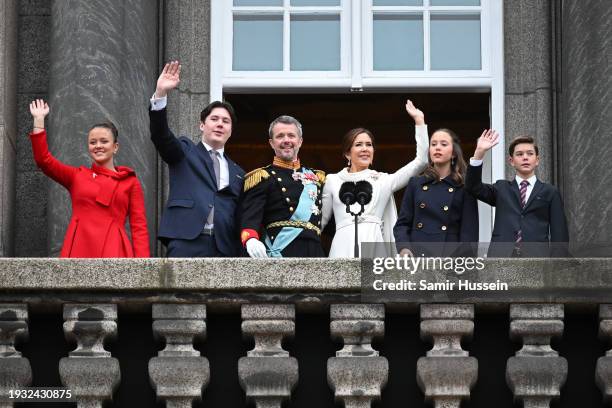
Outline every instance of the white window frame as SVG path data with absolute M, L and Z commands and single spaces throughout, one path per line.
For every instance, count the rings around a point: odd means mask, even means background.
M 430 19 L 424 19 L 425 71 L 373 71 L 372 66 L 372 0 L 341 0 L 341 7 L 325 8 L 330 11 L 340 12 L 341 36 L 341 66 L 339 71 L 289 71 L 289 20 L 286 14 L 296 11 L 289 7 L 289 0 L 284 0 L 284 7 L 248 7 L 250 15 L 254 11 L 263 14 L 284 12 L 283 71 L 232 71 L 233 27 L 233 0 L 211 0 L 210 89 L 210 100 L 222 100 L 224 90 L 234 93 L 315 92 L 319 93 L 360 91 L 367 92 L 491 92 L 490 109 L 491 127 L 504 134 L 504 75 L 503 0 L 481 0 L 481 6 L 455 7 L 462 11 L 479 11 L 481 16 L 481 70 L 465 71 L 427 71 L 429 65 L 428 38 L 429 28 L 426 23 Z M 484 160 L 483 177 L 485 182 L 505 178 L 505 148 L 503 138 L 500 142 Z M 493 212 L 489 206 L 479 202 L 480 220 L 480 241 L 489 241 L 491 236 Z M 320 7 L 298 7 L 303 14 L 321 14 Z M 431 11 L 448 10 L 452 7 L 431 7 Z M 423 10 L 423 7 L 405 7 L 405 9 Z M 424 0 L 426 6 L 430 0 Z

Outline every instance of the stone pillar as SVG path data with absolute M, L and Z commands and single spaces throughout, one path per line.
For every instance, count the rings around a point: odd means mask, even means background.
M 424 393 L 426 401 L 433 402 L 434 408 L 459 408 L 462 400 L 470 399 L 470 391 L 476 383 L 478 371 L 478 361 L 461 347 L 461 338 L 472 338 L 474 327 L 474 305 L 459 305 L 427 304 L 420 307 L 421 323 L 420 327 L 422 339 L 433 342 L 433 348 L 427 352 L 427 356 L 419 358 L 417 365 L 417 382 Z
M 595 378 L 598 386 L 602 391 L 606 405 L 612 405 L 612 349 L 607 351 L 605 356 L 599 358 L 597 362 Z M 612 339 L 612 304 L 608 304 L 604 305 L 600 305 L 599 312 L 600 323 L 599 328 L 599 335 L 601 339 L 609 343 Z
M 0 304 L 0 408 L 8 408 L 13 407 L 13 402 L 3 402 L 8 396 L 9 390 L 22 388 L 30 385 L 32 381 L 32 372 L 28 359 L 23 357 L 20 352 L 15 349 L 16 343 L 20 341 L 26 341 L 28 337 L 28 312 L 26 304 Z
M 193 346 L 195 339 L 204 340 L 206 333 L 206 305 L 200 305 L 154 304 L 152 314 L 154 319 L 153 326 L 154 335 L 165 340 L 165 348 L 158 352 L 158 357 L 154 357 L 150 360 L 148 368 L 150 379 L 159 400 L 165 400 L 167 408 L 191 408 L 193 400 L 201 400 L 204 388 L 208 385 L 210 378 L 210 371 L 208 359 L 202 356 Z
M 246 393 L 247 400 L 253 400 L 257 408 L 280 408 L 284 400 L 290 400 L 291 392 L 298 382 L 298 363 L 296 358 L 290 357 L 288 352 L 282 348 L 282 339 L 293 336 L 295 332 L 295 305 L 242 305 L 241 314 L 243 320 L 242 325 L 242 332 L 244 337 L 252 337 L 255 343 L 254 348 L 247 352 L 247 356 L 239 358 L 238 367 L 239 382 Z
M 77 344 L 76 349 L 60 360 L 59 369 L 62 384 L 71 390 L 73 396 L 77 399 L 77 408 L 102 408 L 104 400 L 112 400 L 112 395 L 119 385 L 121 376 L 119 362 L 116 358 L 111 357 L 111 353 L 104 348 L 105 341 L 116 338 L 117 332 L 117 306 L 113 304 L 68 304 L 64 306 L 64 323 L 63 327 L 66 339 Z
M 525 408 L 548 408 L 552 399 L 560 397 L 560 390 L 566 380 L 568 367 L 566 359 L 558 356 L 558 352 L 551 348 L 551 338 L 561 336 L 564 328 L 563 322 L 564 314 L 563 305 L 553 304 L 512 304 L 510 308 L 510 337 L 516 340 L 522 340 L 523 346 L 514 356 L 508 359 L 506 370 L 506 380 L 513 393 L 516 400 L 522 400 Z
M 17 42 L 17 23 L 18 17 L 16 0 L 5 0 L 0 3 L 0 257 L 5 257 L 13 255 L 14 244 L 13 235 L 13 222 L 15 215 L 15 177 L 17 118 Z
M 612 27 L 610 20 L 612 13 L 612 1 L 563 1 L 562 18 L 563 42 L 562 65 L 563 88 L 562 109 L 562 129 L 563 159 L 560 164 L 563 177 L 563 190 L 572 246 L 572 253 L 576 256 L 608 256 L 612 251 L 610 232 L 612 228 L 612 191 L 607 183 L 612 177 L 612 169 L 609 162 L 612 155 L 609 124 L 612 113 L 612 76 L 610 72 Z
M 514 137 L 527 134 L 533 136 L 540 147 L 540 163 L 537 173 L 538 177 L 548 182 L 554 182 L 555 141 L 554 128 L 554 98 L 558 91 L 555 85 L 553 53 L 554 49 L 554 18 L 550 5 L 557 0 L 514 0 L 504 2 L 504 59 L 505 81 L 505 138 L 506 148 Z M 514 177 L 514 170 L 506 163 L 506 175 Z
M 336 357 L 328 358 L 327 369 L 328 382 L 334 390 L 336 400 L 344 403 L 345 408 L 370 408 L 372 400 L 379 400 L 381 396 L 381 390 L 387 383 L 389 369 L 387 358 L 379 356 L 379 352 L 371 347 L 372 338 L 384 336 L 384 318 L 385 312 L 384 305 L 376 304 L 351 304 L 349 305 L 331 305 L 330 312 L 331 318 L 330 329 L 332 337 L 343 341 L 344 347 L 336 353 Z
M 157 76 L 157 42 L 158 10 L 147 0 L 99 0 L 94 2 L 86 0 L 65 0 L 52 2 L 50 89 L 50 113 L 48 121 L 50 149 L 57 158 L 72 166 L 90 165 L 86 144 L 86 135 L 91 125 L 106 120 L 114 121 L 119 130 L 120 150 L 116 158 L 116 164 L 129 166 L 134 169 L 143 187 L 152 245 L 155 237 L 156 185 L 156 153 L 150 139 L 148 112 L 148 101 L 153 93 Z M 51 255 L 56 255 L 60 250 L 70 213 L 69 195 L 62 186 L 52 182 L 49 199 L 49 246 Z

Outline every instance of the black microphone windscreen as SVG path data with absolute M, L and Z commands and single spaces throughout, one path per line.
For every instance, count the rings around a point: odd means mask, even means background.
M 367 181 L 363 180 L 357 182 L 355 188 L 355 193 L 360 204 L 366 205 L 371 201 L 373 189 L 372 185 Z
M 355 182 L 344 182 L 341 186 L 339 192 L 339 196 L 341 201 L 346 205 L 350 205 L 356 202 L 355 191 Z

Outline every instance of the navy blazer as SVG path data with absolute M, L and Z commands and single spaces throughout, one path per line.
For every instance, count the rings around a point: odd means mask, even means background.
M 397 243 L 398 252 L 405 248 L 409 248 L 415 256 L 425 255 L 430 256 L 473 256 L 476 252 L 479 231 L 477 201 L 461 186 L 448 177 L 441 180 L 436 180 L 423 176 L 411 178 L 405 191 L 397 222 L 394 228 L 394 236 Z
M 466 180 L 466 189 L 478 199 L 496 208 L 495 222 L 488 254 L 491 257 L 504 257 L 511 256 L 518 231 L 521 230 L 522 239 L 521 250 L 523 256 L 543 257 L 554 256 L 566 256 L 569 237 L 566 219 L 560 194 L 557 188 L 552 185 L 537 180 L 524 208 L 521 208 L 519 187 L 515 180 L 499 180 L 492 184 L 482 183 L 482 166 L 473 166 L 469 165 Z
M 158 239 L 166 245 L 172 239 L 192 240 L 198 237 L 204 226 L 211 208 L 215 207 L 214 220 L 214 236 L 218 250 L 226 256 L 239 256 L 240 244 L 237 217 L 237 210 L 242 194 L 245 171 L 225 155 L 228 165 L 229 185 L 218 192 L 212 160 L 204 145 L 200 143 L 195 144 L 187 137 L 176 138 L 168 126 L 166 108 L 158 111 L 149 110 L 150 120 L 151 138 L 162 159 L 168 164 L 170 193 L 160 224 Z

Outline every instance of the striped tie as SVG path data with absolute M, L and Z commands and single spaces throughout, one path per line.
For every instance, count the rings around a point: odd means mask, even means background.
M 520 184 L 519 192 L 520 194 L 520 198 L 521 208 L 524 208 L 526 204 L 526 194 L 529 183 L 527 180 L 523 180 Z M 520 243 L 522 242 L 522 230 L 518 229 L 516 236 L 516 241 L 514 242 L 518 245 L 515 246 L 518 248 Z

